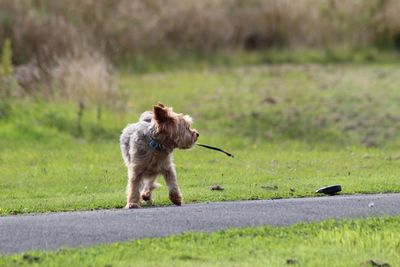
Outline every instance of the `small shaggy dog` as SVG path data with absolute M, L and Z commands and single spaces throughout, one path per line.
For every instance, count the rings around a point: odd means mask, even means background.
M 175 148 L 184 149 L 189 149 L 194 145 L 198 138 L 199 134 L 195 129 L 191 129 L 192 120 L 190 116 L 176 113 L 170 108 L 160 103 L 154 106 L 153 112 L 147 111 L 140 116 L 139 122 L 133 124 L 129 124 L 122 132 L 120 139 L 120 146 L 123 159 L 128 169 L 127 203 L 125 208 L 139 208 L 141 198 L 149 204 L 153 203 L 151 196 L 153 190 L 159 186 L 155 181 L 158 175 L 163 175 L 169 190 L 169 199 L 176 205 L 181 206 L 183 201 L 182 195 L 178 186 L 176 178 L 176 172 L 172 157 L 172 153 Z

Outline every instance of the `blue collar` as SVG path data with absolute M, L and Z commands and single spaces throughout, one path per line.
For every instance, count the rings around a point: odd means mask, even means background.
M 155 140 L 151 138 L 150 139 L 148 142 L 149 147 L 153 150 L 165 151 L 163 150 L 165 150 L 164 146 L 160 144 Z

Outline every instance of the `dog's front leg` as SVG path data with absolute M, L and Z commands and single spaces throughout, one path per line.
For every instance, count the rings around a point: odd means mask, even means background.
M 134 166 L 129 166 L 128 169 L 128 174 L 127 195 L 127 203 L 125 207 L 129 209 L 134 208 L 138 208 L 140 207 L 139 202 L 140 204 L 140 193 L 139 189 L 140 185 L 140 181 L 141 177 L 135 171 L 133 167 Z
M 183 202 L 183 198 L 176 180 L 176 171 L 175 169 L 172 165 L 170 168 L 164 171 L 163 175 L 164 177 L 169 190 L 169 198 L 171 202 L 178 206 L 181 206 Z

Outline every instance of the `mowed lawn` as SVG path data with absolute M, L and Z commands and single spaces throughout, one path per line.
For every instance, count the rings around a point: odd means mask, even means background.
M 118 73 L 119 89 L 128 103 L 125 109 L 104 109 L 102 119 L 97 122 L 94 109 L 87 108 L 83 116 L 83 132 L 78 136 L 76 126 L 76 106 L 72 103 L 51 103 L 44 101 L 23 100 L 0 105 L 0 215 L 35 212 L 123 207 L 125 201 L 126 169 L 120 156 L 118 140 L 119 132 L 127 123 L 136 121 L 142 111 L 147 110 L 158 101 L 173 106 L 176 111 L 191 114 L 200 133 L 199 142 L 220 147 L 234 154 L 236 158 L 230 158 L 220 153 L 198 147 L 188 151 L 176 151 L 175 156 L 179 183 L 187 203 L 196 202 L 316 196 L 314 191 L 321 186 L 340 183 L 343 187 L 343 194 L 366 193 L 400 192 L 400 139 L 398 133 L 400 129 L 400 89 L 400 65 L 316 65 L 308 64 L 241 67 L 193 71 L 178 70 L 164 73 L 134 74 L 122 71 Z M 154 194 L 156 206 L 169 204 L 165 185 Z M 225 191 L 211 191 L 209 187 L 215 184 L 223 186 Z
M 299 224 L 288 227 L 264 227 L 245 229 L 231 229 L 214 233 L 188 233 L 162 238 L 153 238 L 121 243 L 94 246 L 89 248 L 65 249 L 54 252 L 30 252 L 8 256 L 0 257 L 0 266 L 252 266 L 383 266 L 400 266 L 400 233 L 398 229 L 400 222 L 399 216 L 390 218 L 375 218 L 339 221 L 326 221 L 319 223 Z
M 196 202 L 316 196 L 314 191 L 321 186 L 340 183 L 344 194 L 363 193 L 394 192 L 400 191 L 399 177 L 400 167 L 397 158 L 399 154 L 394 151 L 382 151 L 375 149 L 349 148 L 344 150 L 309 148 L 303 145 L 289 144 L 280 144 L 242 149 L 230 148 L 236 157 L 232 159 L 218 153 L 198 148 L 188 151 L 179 151 L 175 157 L 179 182 L 186 202 Z M 8 148 L 2 151 L 1 178 L 0 211 L 2 215 L 19 213 L 85 209 L 116 208 L 123 207 L 125 199 L 126 171 L 121 161 L 117 142 L 113 143 L 79 144 L 72 143 L 60 148 L 52 146 L 32 145 L 14 150 Z M 154 193 L 155 205 L 170 205 L 166 186 L 163 186 Z M 211 191 L 209 187 L 217 183 L 226 189 L 223 191 Z

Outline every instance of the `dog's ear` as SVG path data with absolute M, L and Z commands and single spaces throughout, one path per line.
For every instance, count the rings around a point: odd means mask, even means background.
M 165 105 L 160 102 L 158 102 L 156 106 L 158 106 L 162 108 L 165 108 Z
M 166 108 L 158 105 L 154 106 L 154 114 L 155 120 L 159 123 L 163 123 L 169 120 L 170 119 L 169 112 L 167 108 Z

